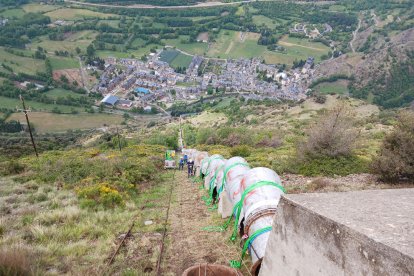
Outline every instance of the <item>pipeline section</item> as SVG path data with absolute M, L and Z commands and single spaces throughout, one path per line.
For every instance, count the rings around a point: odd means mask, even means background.
M 225 230 L 234 217 L 233 225 L 234 223 L 233 232 L 231 239 L 234 240 L 239 234 L 244 243 L 240 261 L 231 261 L 231 266 L 235 268 L 239 268 L 244 256 L 248 253 L 251 257 L 253 264 L 251 271 L 253 275 L 258 275 L 260 268 L 261 262 L 264 256 L 267 243 L 272 225 L 273 218 L 280 200 L 281 196 L 285 191 L 281 183 L 280 178 L 277 173 L 268 168 L 261 167 L 251 168 L 246 160 L 241 157 L 233 157 L 227 160 L 223 156 L 216 154 L 209 156 L 208 152 L 191 149 L 183 149 L 183 153 L 186 154 L 195 161 L 196 170 L 200 172 L 200 176 L 203 181 L 203 187 L 208 191 L 209 197 L 203 197 L 207 205 L 214 205 L 218 200 L 218 213 L 224 218 L 228 218 L 227 223 L 218 229 Z

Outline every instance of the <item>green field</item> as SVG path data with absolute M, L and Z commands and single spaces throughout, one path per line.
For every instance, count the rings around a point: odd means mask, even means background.
M 87 129 L 101 127 L 105 125 L 115 125 L 120 124 L 123 120 L 122 116 L 111 114 L 88 114 L 84 113 L 80 114 L 57 114 L 41 112 L 34 112 L 30 113 L 30 122 L 35 126 L 36 131 L 41 133 L 50 132 L 59 132 L 68 130 L 73 129 Z M 15 113 L 10 116 L 9 120 L 15 120 L 24 121 L 24 115 L 21 113 Z
M 110 17 L 119 17 L 119 16 L 112 14 L 107 14 L 93 11 L 85 9 L 66 8 L 62 8 L 57 10 L 51 11 L 44 14 L 50 17 L 52 21 L 59 20 L 81 20 L 85 18 L 100 18 L 102 19 Z
M 346 9 L 346 7 L 342 5 L 330 5 L 329 8 L 330 11 L 345 11 Z
M 310 42 L 306 39 L 291 38 L 287 36 L 284 37 L 277 43 L 286 49 L 285 52 L 281 52 L 269 51 L 266 46 L 257 44 L 260 35 L 256 33 L 244 33 L 242 39 L 241 32 L 231 31 L 226 30 L 219 33 L 215 43 L 212 44 L 207 54 L 208 57 L 223 58 L 244 58 L 259 57 L 264 58 L 267 63 L 276 64 L 292 64 L 294 60 L 305 59 L 312 55 L 316 61 L 320 61 L 321 56 L 329 52 L 330 48 L 322 44 L 323 43 Z
M 78 107 L 73 107 L 64 105 L 39 103 L 34 101 L 27 100 L 25 101 L 27 109 L 28 108 L 30 108 L 34 111 L 52 111 L 55 107 L 59 109 L 61 111 L 66 113 L 70 113 L 72 109 L 76 110 L 80 112 L 84 111 L 84 108 Z M 2 96 L 0 96 L 0 108 L 2 108 L 15 109 L 16 107 L 21 108 L 21 103 L 19 99 L 15 98 L 10 98 Z
M 118 28 L 120 20 L 99 20 L 99 24 L 107 24 L 112 27 L 117 28 Z
M 164 62 L 170 63 L 178 56 L 180 52 L 176 50 L 170 49 L 168 50 L 164 50 L 160 55 L 160 60 Z
M 286 50 L 284 53 L 265 51 L 264 55 L 263 55 L 267 63 L 277 63 L 292 64 L 293 61 L 301 59 L 304 60 L 311 56 L 315 57 L 315 61 L 317 62 L 321 61 L 321 55 L 326 54 L 330 51 L 330 48 L 321 43 L 317 42 L 310 42 L 306 39 L 292 38 L 285 35 L 278 43 L 278 45 L 283 46 Z
M 231 31 L 221 31 L 218 36 L 215 43 L 212 44 L 207 54 L 209 57 L 228 58 L 241 58 L 243 57 L 248 58 L 255 57 L 259 57 L 263 56 L 264 52 L 267 51 L 265 46 L 259 45 L 258 46 L 257 41 L 260 35 L 255 33 L 244 33 L 242 39 L 241 32 Z
M 45 70 L 45 61 L 43 60 L 35 59 L 27 57 L 23 57 L 15 55 L 5 51 L 4 48 L 0 47 L 0 63 L 4 63 L 6 65 L 11 67 L 15 73 L 19 73 L 20 72 L 33 75 L 37 72 L 44 72 Z
M 141 38 L 137 38 L 133 40 L 131 44 L 132 47 L 140 47 L 144 46 L 146 42 Z
M 18 8 L 14 9 L 8 9 L 0 12 L 0 17 L 9 18 L 9 19 L 14 18 L 21 18 L 25 14 L 24 10 L 20 9 L 21 8 Z
M 175 39 L 166 39 L 162 41 L 167 45 L 175 47 L 181 50 L 190 54 L 197 55 L 202 55 L 207 52 L 207 47 L 208 47 L 207 43 L 196 42 L 194 43 L 182 43 L 182 40 L 188 40 L 188 36 L 180 36 L 179 38 Z
M 150 53 L 150 49 L 155 48 L 160 46 L 155 44 L 154 44 L 150 44 L 144 47 L 140 48 L 136 50 L 128 50 L 125 52 L 118 51 L 104 50 L 99 50 L 96 52 L 97 56 L 101 57 L 102 58 L 112 57 L 121 58 L 131 58 L 132 56 L 136 58 L 139 58 L 146 55 Z
M 43 13 L 48 12 L 61 8 L 60 6 L 51 5 L 43 4 L 32 3 L 24 5 L 23 4 L 22 8 L 25 12 L 30 13 L 28 12 L 36 13 L 38 12 Z
M 177 68 L 178 67 L 188 67 L 192 60 L 192 56 L 186 55 L 176 50 L 172 49 L 167 49 L 169 50 L 164 50 L 160 55 L 160 60 L 169 63 L 171 67 Z
M 45 95 L 51 98 L 57 99 L 59 97 L 63 97 L 70 96 L 74 98 L 86 97 L 86 95 L 76 93 L 72 91 L 63 89 L 61 88 L 56 88 L 46 92 Z
M 67 51 L 71 53 L 76 54 L 75 50 L 77 46 L 82 50 L 83 54 L 85 52 L 87 47 L 96 37 L 97 33 L 93 31 L 82 31 L 73 33 L 63 41 L 54 41 L 50 40 L 47 36 L 42 36 L 33 41 L 29 46 L 31 49 L 35 49 L 40 46 L 45 49 L 49 52 L 62 51 Z
M 329 82 L 323 83 L 320 84 L 315 87 L 315 91 L 319 92 L 321 94 L 332 94 L 347 95 L 349 92 L 347 85 L 347 81 L 341 80 L 338 81 L 330 83 Z
M 268 27 L 272 29 L 276 27 L 279 24 L 274 20 L 273 20 L 268 17 L 261 15 L 255 15 L 251 18 L 253 19 L 253 23 L 259 26 L 263 25 L 263 24 Z
M 191 56 L 185 55 L 180 53 L 170 64 L 171 66 L 175 68 L 180 67 L 185 67 L 187 68 L 191 62 L 193 57 Z
M 68 69 L 79 68 L 79 61 L 75 58 L 71 58 L 55 57 L 51 57 L 50 59 L 53 70 L 54 70 Z

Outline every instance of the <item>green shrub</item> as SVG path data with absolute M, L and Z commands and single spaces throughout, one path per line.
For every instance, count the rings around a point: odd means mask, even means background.
M 251 152 L 250 148 L 248 146 L 242 145 L 241 146 L 237 146 L 232 148 L 230 152 L 231 155 L 234 156 L 246 157 L 250 156 Z
M 164 147 L 144 145 L 128 146 L 121 152 L 114 150 L 103 152 L 95 148 L 86 150 L 72 150 L 61 152 L 50 152 L 44 153 L 37 159 L 27 161 L 28 167 L 34 173 L 30 176 L 39 182 L 50 183 L 61 183 L 65 189 L 77 189 L 81 206 L 100 205 L 106 207 L 111 207 L 115 205 L 123 205 L 123 199 L 131 195 L 135 194 L 140 184 L 158 181 L 163 163 Z M 47 200 L 46 192 L 50 191 L 50 187 L 45 187 L 41 196 L 31 195 L 28 200 L 32 203 Z M 109 188 L 119 193 L 108 193 L 92 194 L 93 191 L 98 192 L 97 187 L 104 184 Z M 97 201 L 92 204 L 90 200 Z
M 47 194 L 43 193 L 41 193 L 36 196 L 36 201 L 38 202 L 42 202 L 47 200 L 48 198 Z
M 10 160 L 12 161 L 7 161 L 0 164 L 0 175 L 6 176 L 11 175 L 19 174 L 23 172 L 25 168 L 25 166 L 19 162 L 15 160 Z
M 414 179 L 414 112 L 410 111 L 407 111 L 400 114 L 397 126 L 392 133 L 391 133 L 386 137 L 380 150 L 379 155 L 372 165 L 372 168 L 375 173 L 379 174 L 382 179 L 390 181 L 406 180 L 413 181 Z
M 351 156 L 355 147 L 357 138 L 359 134 L 354 126 L 353 114 L 348 106 L 341 104 L 328 111 L 327 113 L 322 115 L 306 132 L 307 136 L 305 140 L 298 145 L 298 154 L 300 159 L 311 159 L 327 157 L 332 157 Z
M 110 207 L 121 206 L 125 205 L 123 199 L 119 191 L 111 187 L 106 183 L 102 183 L 95 185 L 76 189 L 78 196 L 82 201 L 81 207 L 93 207 L 97 204 L 108 208 Z
M 307 159 L 302 161 L 295 165 L 297 173 L 307 176 L 331 176 L 338 175 L 343 176 L 351 174 L 363 173 L 369 171 L 369 162 L 366 160 L 356 156 L 342 156 L 340 157 L 320 157 L 312 159 Z

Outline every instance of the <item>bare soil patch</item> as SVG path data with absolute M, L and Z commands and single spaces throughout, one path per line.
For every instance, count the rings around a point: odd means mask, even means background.
M 55 70 L 53 73 L 53 78 L 56 80 L 60 80 L 60 78 L 62 75 L 66 76 L 69 81 L 69 83 L 73 83 L 71 82 L 76 81 L 79 83 L 77 84 L 82 84 L 82 78 L 79 69 L 64 69 L 62 70 Z

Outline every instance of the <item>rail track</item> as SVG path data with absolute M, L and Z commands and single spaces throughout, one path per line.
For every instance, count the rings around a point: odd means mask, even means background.
M 168 229 L 167 229 L 170 212 L 171 205 L 172 201 L 172 197 L 175 185 L 175 175 L 176 171 L 174 169 L 172 181 L 170 183 L 168 199 L 168 204 L 161 207 L 166 209 L 166 214 L 163 223 L 163 228 L 161 236 L 161 240 L 159 242 L 159 253 L 157 259 L 156 266 L 155 275 L 162 275 L 162 271 L 161 267 L 164 255 L 165 249 L 165 240 L 167 235 Z M 115 250 L 108 259 L 106 265 L 106 269 L 109 270 L 114 261 L 121 250 L 120 249 L 124 246 L 128 246 L 126 242 L 128 238 L 132 236 L 132 231 L 134 226 L 136 225 L 137 217 L 135 217 L 132 222 L 127 231 L 123 236 L 121 240 L 117 246 Z M 143 208 L 143 206 L 139 206 L 141 207 L 136 208 Z

